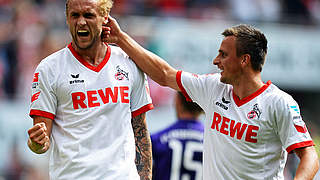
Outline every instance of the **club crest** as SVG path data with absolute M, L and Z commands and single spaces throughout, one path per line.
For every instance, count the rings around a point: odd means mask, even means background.
M 116 65 L 116 70 L 115 79 L 120 81 L 125 80 L 123 79 L 129 80 L 129 76 L 128 75 L 129 73 L 124 71 L 124 70 L 121 69 L 119 65 L 117 67 Z
M 247 118 L 251 120 L 254 119 L 259 119 L 261 114 L 261 110 L 259 109 L 258 104 L 256 104 L 252 107 L 254 108 L 247 114 Z

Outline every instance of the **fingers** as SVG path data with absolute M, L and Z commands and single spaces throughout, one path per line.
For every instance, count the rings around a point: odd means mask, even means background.
M 111 28 L 106 26 L 103 26 L 102 29 L 103 31 L 102 32 L 103 34 L 106 33 L 110 34 Z
M 101 40 L 106 43 L 113 43 L 117 44 L 118 40 L 119 42 L 119 37 L 121 33 L 121 31 L 120 27 L 114 18 L 110 16 L 108 16 L 108 19 L 105 19 L 106 25 L 105 22 L 102 28 Z
M 33 127 L 28 130 L 29 137 L 31 140 L 32 141 L 37 143 L 41 145 L 43 145 L 47 142 L 49 142 L 49 138 L 47 134 L 47 129 L 45 123 L 38 123 L 33 126 Z
M 110 33 L 111 29 L 112 28 L 106 27 L 101 28 L 103 29 L 102 34 L 102 38 L 108 38 L 110 36 L 111 32 Z
M 112 28 L 110 29 L 111 33 L 117 34 L 121 31 L 120 27 L 117 22 L 113 17 L 109 16 L 108 18 L 107 25 L 105 26 Z
M 115 22 L 117 21 L 110 15 L 108 17 L 108 21 Z

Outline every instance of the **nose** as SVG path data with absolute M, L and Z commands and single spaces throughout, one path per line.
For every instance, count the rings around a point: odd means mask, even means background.
M 214 58 L 213 63 L 214 65 L 218 65 L 220 62 L 219 58 L 218 57 L 218 56 Z
M 86 21 L 84 17 L 82 16 L 80 16 L 77 22 L 78 25 L 80 26 L 84 26 L 86 23 Z

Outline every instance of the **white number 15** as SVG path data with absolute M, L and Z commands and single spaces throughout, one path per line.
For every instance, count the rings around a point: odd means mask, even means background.
M 183 151 L 183 145 L 180 141 L 172 139 L 169 143 L 169 146 L 172 150 L 172 156 L 171 173 L 170 180 L 179 180 L 181 166 L 190 171 L 195 171 L 195 180 L 201 180 L 202 178 L 202 162 L 193 160 L 194 153 L 197 152 L 201 152 L 203 151 L 203 147 L 202 143 L 193 141 L 190 141 L 186 142 L 184 154 Z M 182 174 L 181 176 L 181 180 L 189 180 L 192 178 L 187 174 Z

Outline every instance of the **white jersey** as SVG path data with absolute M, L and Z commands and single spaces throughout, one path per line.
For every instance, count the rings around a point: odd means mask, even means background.
M 202 107 L 206 114 L 204 140 L 204 180 L 214 179 L 225 180 L 241 179 L 246 180 L 254 179 L 281 180 L 285 179 L 283 173 L 288 153 L 294 149 L 314 145 L 312 140 L 300 115 L 299 108 L 297 104 L 292 97 L 279 89 L 269 81 L 257 91 L 249 96 L 240 100 L 233 92 L 232 86 L 220 82 L 220 74 L 198 75 L 179 71 L 177 74 L 177 82 L 181 90 L 186 97 L 196 102 Z
M 85 180 L 136 180 L 140 179 L 135 164 L 135 143 L 133 131 L 131 123 L 131 118 L 147 111 L 153 108 L 149 92 L 146 75 L 139 70 L 136 66 L 120 48 L 113 46 L 108 46 L 107 52 L 104 60 L 96 67 L 90 65 L 79 56 L 69 43 L 69 46 L 49 56 L 40 63 L 35 72 L 32 87 L 32 101 L 31 105 L 30 116 L 36 115 L 49 118 L 53 120 L 52 136 L 52 150 L 50 160 L 50 178 L 53 180 L 72 180 L 70 179 Z

